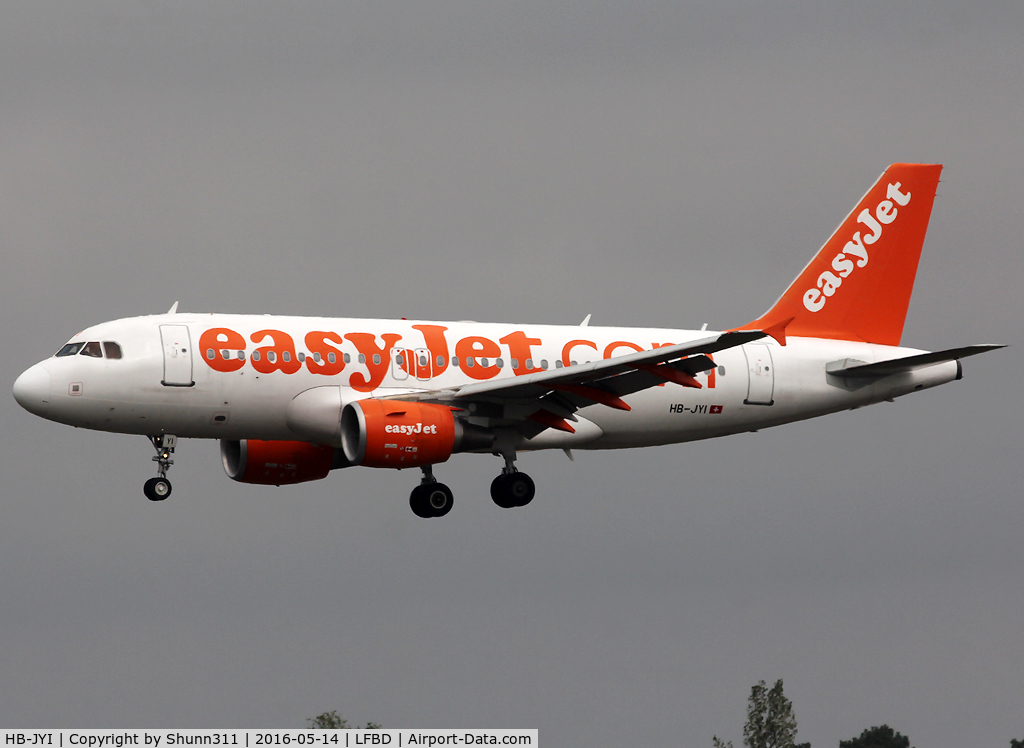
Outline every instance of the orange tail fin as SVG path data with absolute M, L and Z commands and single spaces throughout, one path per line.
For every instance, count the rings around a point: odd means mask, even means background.
M 744 330 L 762 330 L 782 326 L 785 335 L 862 341 L 890 345 L 899 345 L 942 165 L 892 164 L 882 175 L 773 307 L 758 319 L 737 329 Z

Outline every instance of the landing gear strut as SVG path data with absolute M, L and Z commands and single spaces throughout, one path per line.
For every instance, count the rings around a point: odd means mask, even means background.
M 518 471 L 514 464 L 515 452 L 504 453 L 505 466 L 500 474 L 493 481 L 490 488 L 491 497 L 498 506 L 504 508 L 509 508 L 525 506 L 533 500 L 535 493 L 535 484 L 527 474 Z
M 427 465 L 422 467 L 423 475 L 420 485 L 414 488 L 410 495 L 410 507 L 417 516 L 425 518 L 445 516 L 451 509 L 453 504 L 453 496 L 451 490 L 444 484 L 437 482 L 432 473 L 432 466 Z
M 166 477 L 166 473 L 170 465 L 175 463 L 169 456 L 174 452 L 177 439 L 175 435 L 148 436 L 157 452 L 152 460 L 158 463 L 158 476 L 145 481 L 144 492 L 147 498 L 152 501 L 163 501 L 171 494 L 172 488 L 171 484 Z

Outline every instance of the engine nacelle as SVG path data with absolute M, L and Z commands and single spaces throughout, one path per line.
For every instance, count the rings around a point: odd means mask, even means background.
M 445 462 L 456 449 L 457 432 L 462 432 L 461 424 L 457 423 L 450 408 L 436 404 L 368 399 L 354 402 L 345 406 L 341 420 L 341 434 L 342 448 L 346 459 L 353 464 L 375 467 L 404 468 Z
M 223 467 L 228 476 L 234 480 L 245 483 L 271 485 L 293 484 L 326 478 L 334 463 L 334 448 L 297 441 L 263 441 L 250 440 L 220 440 Z

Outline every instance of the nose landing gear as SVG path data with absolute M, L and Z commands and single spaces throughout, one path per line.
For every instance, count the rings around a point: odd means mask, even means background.
M 147 498 L 152 501 L 163 501 L 171 494 L 172 488 L 171 484 L 166 477 L 166 473 L 170 465 L 175 463 L 169 456 L 174 452 L 177 439 L 175 435 L 148 436 L 158 454 L 151 459 L 158 463 L 158 475 L 146 481 L 144 488 L 144 492 Z
M 444 484 L 437 482 L 432 473 L 432 466 L 427 465 L 422 467 L 423 475 L 420 485 L 414 488 L 410 495 L 410 507 L 417 516 L 427 518 L 444 516 L 451 510 L 453 503 L 453 496 L 451 490 Z

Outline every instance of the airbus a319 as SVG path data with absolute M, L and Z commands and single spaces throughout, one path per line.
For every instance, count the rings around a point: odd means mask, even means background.
M 76 427 L 148 436 L 156 450 L 157 475 L 145 483 L 145 496 L 157 502 L 171 495 L 167 473 L 178 438 L 218 439 L 226 475 L 244 483 L 283 485 L 325 478 L 334 468 L 420 468 L 423 477 L 410 494 L 410 507 L 420 517 L 441 517 L 453 508 L 452 491 L 434 477 L 434 467 L 458 452 L 494 454 L 504 462 L 489 491 L 494 502 L 505 509 L 529 504 L 535 495 L 534 481 L 515 464 L 520 453 L 545 449 L 604 450 L 671 444 L 752 431 L 883 401 L 962 378 L 960 359 L 1002 346 L 978 345 L 928 352 L 899 345 L 941 169 L 940 165 L 894 164 L 887 169 L 774 305 L 756 321 L 728 331 L 609 327 L 571 326 L 185 313 L 136 317 L 103 323 L 81 331 L 51 357 L 27 369 L 14 384 L 14 398 L 30 413 Z

